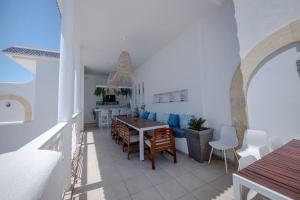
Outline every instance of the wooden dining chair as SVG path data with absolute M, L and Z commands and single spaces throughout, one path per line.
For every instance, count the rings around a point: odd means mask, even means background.
M 174 163 L 178 162 L 177 161 L 176 155 L 175 140 L 173 134 L 173 132 L 171 128 L 161 128 L 159 129 L 155 129 L 153 133 L 150 138 L 149 135 L 146 137 L 145 138 L 145 146 L 149 148 L 150 152 L 150 159 L 152 163 L 152 168 L 154 171 L 155 167 L 155 161 L 156 153 L 159 152 L 166 152 L 173 156 Z
M 122 148 L 124 153 L 125 151 L 125 147 L 127 147 L 127 151 L 128 159 L 130 159 L 130 154 L 136 152 L 132 147 L 137 144 L 139 143 L 139 136 L 135 130 L 130 130 L 126 125 L 122 124 L 121 124 L 119 128 L 119 134 L 121 138 L 122 136 L 123 141 L 123 145 Z
M 111 128 L 111 135 L 112 139 L 116 139 L 117 133 L 117 121 L 114 119 L 112 119 Z

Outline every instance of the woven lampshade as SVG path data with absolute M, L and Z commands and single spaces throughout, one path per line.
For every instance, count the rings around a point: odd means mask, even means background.
M 112 73 L 110 73 L 107 82 L 107 84 L 109 88 L 115 88 L 119 86 L 131 86 L 133 78 L 133 68 L 131 59 L 130 55 L 127 51 L 123 51 L 120 55 L 119 60 L 118 59 L 119 64 L 116 72 Z

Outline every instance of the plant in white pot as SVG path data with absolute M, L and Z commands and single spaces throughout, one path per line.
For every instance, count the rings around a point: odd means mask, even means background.
M 198 118 L 192 118 L 189 123 L 189 129 L 186 129 L 186 136 L 189 154 L 189 156 L 197 161 L 202 162 L 207 161 L 209 157 L 210 147 L 208 143 L 208 142 L 212 140 L 213 136 L 213 129 L 205 127 L 204 126 L 206 120 L 202 118 L 196 119 Z

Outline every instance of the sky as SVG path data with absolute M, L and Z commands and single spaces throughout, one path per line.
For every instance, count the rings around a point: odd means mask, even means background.
M 36 48 L 42 48 L 59 51 L 60 43 L 60 15 L 56 4 L 56 0 L 0 0 L 0 82 L 15 82 L 22 83 L 30 81 L 33 79 L 32 74 L 28 71 L 3 54 L 2 50 L 12 46 L 26 46 Z

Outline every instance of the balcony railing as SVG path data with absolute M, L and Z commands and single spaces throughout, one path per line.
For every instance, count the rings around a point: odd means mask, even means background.
M 80 115 L 81 114 L 77 113 L 72 116 L 72 120 L 70 123 L 64 122 L 59 123 L 42 134 L 41 135 L 19 149 L 19 151 L 28 150 L 46 150 L 55 151 L 61 153 L 61 168 L 60 166 L 62 177 L 59 177 L 61 182 L 63 182 L 65 187 L 63 191 L 55 191 L 62 194 L 65 191 L 69 189 L 70 185 L 71 173 L 71 161 L 76 148 L 76 145 L 79 140 L 80 136 Z

